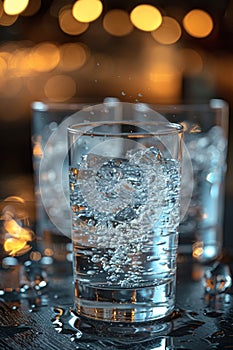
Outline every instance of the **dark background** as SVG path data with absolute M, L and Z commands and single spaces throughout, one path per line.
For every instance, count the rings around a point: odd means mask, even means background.
M 134 102 L 138 101 L 155 103 L 206 102 L 211 98 L 221 98 L 229 102 L 230 112 L 228 166 L 226 181 L 226 208 L 225 215 L 226 219 L 225 240 L 226 245 L 231 242 L 232 210 L 231 199 L 233 192 L 232 174 L 233 170 L 232 157 L 232 143 L 233 73 L 233 0 L 185 1 L 180 0 L 175 2 L 170 0 L 146 1 L 146 3 L 155 5 L 160 9 L 163 15 L 173 16 L 181 23 L 182 16 L 193 8 L 200 8 L 209 12 L 214 20 L 214 28 L 208 37 L 199 39 L 191 36 L 183 30 L 181 38 L 177 43 L 169 46 L 178 49 L 192 49 L 199 53 L 203 59 L 203 68 L 195 73 L 186 72 L 182 73 L 180 93 L 175 96 L 162 97 L 153 92 L 153 82 L 149 81 L 150 89 L 146 87 L 148 77 L 145 73 L 148 65 L 151 64 L 151 58 L 147 57 L 147 52 L 158 45 L 152 40 L 150 35 L 135 28 L 127 37 L 113 37 L 104 31 L 102 24 L 104 14 L 114 8 L 121 8 L 129 12 L 135 6 L 145 1 L 102 0 L 104 9 L 100 18 L 91 23 L 87 31 L 79 35 L 69 35 L 64 33 L 59 26 L 58 19 L 53 13 L 59 13 L 59 8 L 65 5 L 74 3 L 74 1 L 42 0 L 40 8 L 33 16 L 20 16 L 14 24 L 8 27 L 0 26 L 0 56 L 4 49 L 14 57 L 23 47 L 30 48 L 44 42 L 50 42 L 60 45 L 67 43 L 83 43 L 88 49 L 89 55 L 86 63 L 81 68 L 67 73 L 77 84 L 76 93 L 71 97 L 81 100 L 91 98 L 100 100 L 107 96 L 113 96 L 119 98 L 123 101 Z M 32 176 L 33 172 L 31 146 L 31 103 L 36 100 L 42 100 L 46 99 L 43 89 L 47 79 L 54 74 L 63 74 L 62 70 L 55 68 L 49 72 L 44 73 L 17 75 L 17 64 L 2 68 L 0 60 L 0 142 L 1 158 L 0 179 L 10 179 L 16 176 L 25 176 L 29 179 L 26 185 L 32 190 Z M 69 98 L 64 100 L 59 102 L 69 102 Z M 1 195 L 5 192 L 2 186 Z M 171 52 L 171 62 L 173 57 Z

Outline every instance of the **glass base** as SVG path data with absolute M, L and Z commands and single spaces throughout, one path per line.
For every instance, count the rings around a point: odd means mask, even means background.
M 161 319 L 169 315 L 174 308 L 175 300 L 175 281 L 174 278 L 159 285 L 141 288 L 123 289 L 98 288 L 87 285 L 80 285 L 80 280 L 76 287 L 76 297 L 75 302 L 77 311 L 80 316 L 96 320 L 114 322 L 124 322 L 128 323 L 152 321 Z

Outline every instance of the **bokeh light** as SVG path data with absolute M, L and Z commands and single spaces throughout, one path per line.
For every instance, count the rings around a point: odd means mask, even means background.
M 177 64 L 180 58 L 176 46 L 161 45 L 157 45 L 152 48 L 148 46 L 144 53 L 144 56 L 147 61 L 147 65 L 145 69 L 145 74 L 148 78 L 150 83 L 150 93 L 152 97 L 161 103 L 177 103 L 181 95 L 182 89 L 182 73 Z
M 1 96 L 3 96 L 9 98 L 13 98 L 18 96 L 22 91 L 24 87 L 22 78 L 10 76 L 8 75 L 4 82 L 4 89 L 1 90 Z M 17 120 L 17 115 L 15 117 Z
M 0 54 L 0 79 L 2 76 L 3 78 L 6 73 L 7 69 L 7 63 L 5 59 L 4 58 L 3 56 L 2 58 Z
M 183 20 L 183 25 L 187 33 L 194 37 L 199 38 L 203 38 L 209 35 L 213 29 L 213 25 L 214 26 L 212 17 L 205 11 L 199 9 L 195 9 L 186 14 Z
M 129 14 L 126 11 L 118 9 L 113 9 L 106 13 L 103 20 L 103 26 L 106 31 L 110 34 L 114 36 L 124 36 L 128 34 L 133 31 L 133 26 L 130 20 Z
M 4 12 L 3 12 L 0 18 L 0 25 L 5 26 L 10 26 L 14 24 L 17 20 L 18 19 L 18 15 L 9 15 Z
M 192 49 L 185 48 L 185 49 L 180 50 L 181 59 L 180 60 L 181 65 L 181 69 L 185 75 L 194 75 L 198 74 L 202 71 L 203 67 L 203 61 L 202 57 L 196 50 Z
M 0 17 L 1 17 L 4 11 L 3 6 L 3 4 L 1 0 L 0 3 Z
M 8 68 L 10 72 L 11 70 L 11 74 L 17 77 L 30 75 L 32 71 L 32 67 L 30 65 L 30 49 L 22 48 L 20 49 L 14 50 L 13 54 L 9 57 L 8 62 Z
M 29 0 L 4 0 L 3 7 L 6 14 L 11 15 L 17 15 L 24 11 L 27 7 L 29 2 Z
M 30 65 L 35 71 L 42 72 L 47 72 L 52 70 L 58 65 L 60 58 L 60 53 L 59 49 L 55 44 L 47 42 L 45 42 L 37 45 L 33 48 L 30 54 Z
M 45 85 L 44 90 L 46 97 L 52 101 L 57 102 L 62 102 L 67 100 L 71 98 L 75 95 L 76 91 L 76 84 L 74 80 L 74 79 L 69 76 L 60 74 L 62 75 L 55 75 L 48 79 L 48 80 Z
M 139 5 L 134 8 L 131 12 L 130 14 L 130 18 L 135 27 L 136 27 L 141 30 L 146 31 L 152 31 L 156 29 L 161 25 L 162 21 L 162 16 L 159 10 L 155 7 L 151 5 L 143 4 L 144 5 Z
M 87 57 L 87 50 L 85 46 L 81 44 L 77 43 L 67 43 L 60 46 L 60 62 L 59 66 L 65 71 L 71 71 L 76 70 L 80 68 L 85 64 Z
M 178 22 L 174 18 L 166 16 L 164 16 L 162 22 L 162 23 L 159 28 L 152 32 L 151 33 L 154 39 L 161 44 L 171 44 L 175 43 L 180 39 L 182 32 L 181 28 Z
M 60 27 L 63 32 L 70 35 L 78 35 L 84 32 L 88 29 L 89 25 L 88 23 L 82 23 L 75 19 L 72 14 L 72 7 L 70 6 L 64 6 L 59 13 L 58 18 Z
M 76 19 L 81 22 L 87 23 L 91 22 L 95 20 L 101 15 L 103 8 L 102 2 L 99 0 L 79 0 L 74 3 L 72 10 L 72 13 L 75 19 Z

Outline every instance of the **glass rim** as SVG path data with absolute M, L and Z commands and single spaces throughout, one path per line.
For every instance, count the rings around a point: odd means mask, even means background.
M 176 135 L 177 134 L 183 133 L 183 127 L 181 124 L 177 123 L 162 121 L 142 121 L 126 120 L 121 121 L 96 121 L 83 123 L 79 123 L 71 125 L 67 127 L 68 134 L 73 135 L 80 135 L 93 136 L 120 136 L 137 137 L 137 135 L 154 136 Z M 138 132 L 127 131 L 129 132 L 115 131 L 116 130 L 103 132 L 94 131 L 93 128 L 97 128 L 106 125 L 104 126 L 126 125 L 138 126 L 142 129 L 145 128 L 143 133 L 140 129 Z M 156 128 L 151 130 L 152 129 L 147 130 L 146 127 L 152 126 Z

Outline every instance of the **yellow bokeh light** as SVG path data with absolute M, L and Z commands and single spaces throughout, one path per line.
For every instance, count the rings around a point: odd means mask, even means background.
M 52 77 L 46 82 L 44 89 L 45 94 L 47 98 L 55 102 L 60 102 L 65 101 L 71 98 L 75 95 L 76 91 L 76 84 L 74 80 L 70 77 L 65 75 L 56 75 Z
M 60 63 L 60 68 L 61 66 L 64 71 L 72 71 L 80 68 L 85 64 L 87 57 L 85 46 L 77 43 L 67 43 L 60 46 L 60 58 L 61 56 Z
M 188 34 L 189 34 L 194 37 L 201 38 L 203 38 L 209 35 L 213 29 L 213 25 L 214 26 L 212 17 L 206 12 L 202 10 L 196 9 L 195 9 L 186 14 L 186 15 L 183 20 L 183 25 Z
M 75 19 L 76 19 L 81 22 L 88 23 L 93 21 L 97 19 L 101 14 L 103 10 L 103 6 L 101 1 L 99 0 L 79 0 L 74 3 L 72 10 L 72 13 Z
M 182 33 L 181 28 L 178 22 L 173 18 L 172 17 L 164 16 L 160 27 L 151 33 L 154 39 L 161 44 L 172 44 L 176 42 L 180 39 Z
M 32 232 L 29 230 L 20 226 L 15 220 L 11 219 L 12 220 L 6 220 L 4 223 L 4 227 L 7 232 L 12 236 L 15 238 L 21 239 L 27 241 L 31 241 L 32 239 Z
M 34 47 L 31 52 L 29 56 L 29 63 L 32 68 L 36 71 L 43 72 L 47 72 L 52 70 L 59 64 L 60 58 L 60 53 L 59 49 L 55 44 L 47 42 L 43 43 L 41 43 Z
M 6 14 L 11 15 L 17 15 L 24 11 L 27 7 L 29 2 L 29 0 L 5 0 L 3 4 L 4 10 Z
M 106 14 L 103 20 L 103 26 L 106 31 L 110 34 L 116 36 L 124 36 L 132 32 L 133 28 L 130 18 L 127 12 L 119 9 L 114 9 L 112 10 L 111 10 L 107 13 Z
M 4 250 L 10 255 L 16 255 L 16 253 L 22 251 L 25 247 L 27 244 L 27 242 L 23 240 L 12 238 L 8 238 L 4 243 Z
M 139 5 L 137 6 L 131 11 L 130 16 L 131 21 L 134 25 L 134 26 L 141 30 L 146 31 L 152 31 L 156 29 L 161 25 L 162 21 L 162 16 L 159 10 L 155 7 L 151 5 L 149 5 L 143 4 L 145 5 Z
M 18 15 L 9 15 L 4 12 L 3 12 L 0 18 L 0 25 L 3 26 L 10 26 L 14 24 L 17 20 L 18 19 Z
M 72 7 L 70 6 L 66 6 L 62 8 L 62 9 L 59 13 L 58 18 L 60 27 L 63 32 L 70 35 L 76 35 L 80 34 L 84 32 L 88 29 L 89 25 L 88 23 L 82 23 L 75 19 L 72 14 Z

